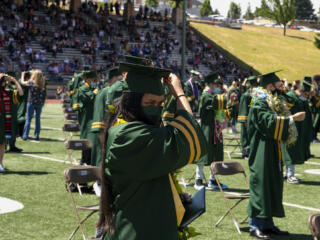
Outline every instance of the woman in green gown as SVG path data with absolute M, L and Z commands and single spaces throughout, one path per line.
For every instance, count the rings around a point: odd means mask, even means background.
M 186 165 L 198 160 L 202 155 L 206 154 L 206 145 L 204 137 L 199 126 L 193 117 L 189 103 L 181 87 L 180 80 L 168 70 L 126 63 L 120 64 L 120 70 L 128 73 L 126 77 L 126 87 L 117 107 L 115 115 L 107 114 L 105 134 L 100 142 L 104 142 L 102 152 L 102 177 L 101 212 L 98 226 L 104 230 L 104 240 L 114 239 L 121 240 L 143 240 L 147 239 L 160 240 L 179 240 L 178 227 L 183 217 L 184 209 L 170 173 Z M 165 82 L 177 100 L 177 110 L 175 115 L 165 127 L 161 125 L 162 106 L 165 99 L 161 80 L 164 76 Z

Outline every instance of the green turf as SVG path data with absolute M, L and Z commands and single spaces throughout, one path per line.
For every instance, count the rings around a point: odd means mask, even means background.
M 58 240 L 67 239 L 76 224 L 76 219 L 71 206 L 71 201 L 65 189 L 63 172 L 70 164 L 59 163 L 25 156 L 20 154 L 5 154 L 4 165 L 8 170 L 6 174 L 0 174 L 0 196 L 20 201 L 24 204 L 24 209 L 16 212 L 0 215 L 0 240 L 22 239 L 33 240 L 54 239 Z M 217 229 L 213 226 L 226 209 L 219 192 L 207 191 L 207 212 L 192 224 L 202 235 L 196 237 L 197 240 L 228 239 L 250 239 L 247 224 L 242 225 L 243 234 L 239 235 L 234 228 L 231 218 L 227 217 Z M 311 175 L 303 172 L 307 169 L 319 169 L 320 165 L 304 165 L 297 166 L 297 172 L 304 181 L 304 184 L 296 185 L 284 184 L 284 201 L 287 202 L 320 209 L 320 194 L 319 190 L 320 180 L 319 175 Z M 40 143 L 17 141 L 17 146 L 23 148 L 24 152 L 64 160 L 66 154 L 62 140 L 64 136 L 62 130 L 41 130 Z M 311 240 L 310 232 L 307 225 L 308 217 L 314 212 L 286 206 L 286 219 L 275 219 L 275 223 L 281 228 L 288 230 L 293 234 L 288 237 L 278 239 L 297 240 Z M 59 104 L 47 104 L 43 110 L 42 127 L 60 128 L 63 123 L 62 109 Z M 246 189 L 246 185 L 242 176 L 224 177 L 221 181 L 233 189 Z M 88 236 L 94 237 L 97 214 L 85 224 L 85 229 Z M 86 194 L 81 197 L 76 195 L 76 199 L 86 204 L 95 204 L 98 200 L 93 194 Z M 247 203 L 243 203 L 234 211 L 239 220 L 245 217 Z M 190 165 L 183 169 L 182 177 L 186 179 L 192 176 L 196 165 Z M 320 157 L 320 144 L 312 144 L 312 153 Z M 248 174 L 247 161 L 239 159 L 239 155 L 233 155 L 233 160 L 239 161 L 245 168 Z M 191 187 L 187 187 L 186 191 L 194 194 L 195 190 Z M 319 157 L 310 161 L 320 163 Z M 81 235 L 77 234 L 75 239 L 82 239 Z M 205 169 L 207 178 L 209 175 L 208 169 Z
M 282 29 L 264 27 L 260 26 L 243 25 L 243 30 L 228 29 L 210 25 L 192 22 L 190 24 L 210 39 L 230 53 L 260 72 L 264 73 L 280 69 L 285 70 L 279 74 L 282 78 L 286 78 L 290 81 L 301 79 L 306 75 L 311 76 L 319 73 L 320 59 L 320 50 L 313 45 L 313 41 L 315 33 L 296 31 L 298 30 L 288 30 L 286 38 L 282 34 Z

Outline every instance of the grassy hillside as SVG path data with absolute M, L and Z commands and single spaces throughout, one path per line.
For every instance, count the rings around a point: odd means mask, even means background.
M 283 78 L 287 78 L 290 82 L 302 78 L 306 75 L 320 74 L 320 50 L 316 49 L 313 44 L 315 33 L 303 32 L 295 30 L 288 30 L 286 38 L 282 34 L 283 29 L 272 28 L 257 26 L 243 25 L 243 30 L 236 30 L 198 23 L 191 23 L 191 25 L 217 44 L 244 62 L 253 67 L 258 71 L 262 73 L 280 69 L 285 70 L 278 74 Z

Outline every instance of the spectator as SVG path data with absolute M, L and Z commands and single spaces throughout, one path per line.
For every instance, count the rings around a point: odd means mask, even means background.
M 40 120 L 42 107 L 44 103 L 45 97 L 45 79 L 41 70 L 36 70 L 34 71 L 33 71 L 29 81 L 23 82 L 22 83 L 23 85 L 28 86 L 28 97 L 26 117 L 26 121 L 22 138 L 23 140 L 27 140 L 29 138 L 29 134 L 31 122 L 35 112 L 35 127 L 34 138 L 35 140 L 39 140 L 40 131 L 41 129 L 41 125 Z

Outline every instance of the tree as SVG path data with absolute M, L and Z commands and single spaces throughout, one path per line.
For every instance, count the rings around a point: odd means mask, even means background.
M 218 9 L 215 9 L 213 12 L 214 15 L 220 15 L 220 13 Z
M 235 19 L 239 19 L 241 16 L 241 9 L 240 5 L 236 4 L 235 2 L 231 2 L 228 13 L 228 18 Z
M 314 13 L 313 5 L 311 1 L 309 0 L 295 0 L 296 4 L 296 19 L 302 20 L 307 19 L 315 19 L 316 17 Z
M 314 39 L 314 44 L 319 50 L 320 48 L 320 34 L 317 34 Z
M 247 10 L 243 17 L 244 19 L 249 20 L 253 20 L 255 16 L 254 15 L 251 10 L 251 7 L 249 2 L 249 4 Z
M 273 20 L 277 22 L 277 24 L 282 24 L 283 26 L 283 34 L 285 37 L 286 33 L 286 29 L 288 24 L 294 22 L 296 14 L 295 0 L 262 0 L 261 5 L 261 7 L 258 12 L 259 12 L 260 16 Z
M 210 0 L 204 0 L 204 1 L 201 6 L 200 11 L 200 16 L 202 17 L 210 15 L 214 14 L 213 13 L 210 3 Z
M 159 4 L 158 0 L 146 0 L 145 2 L 147 6 L 154 7 L 155 8 L 159 6 Z

